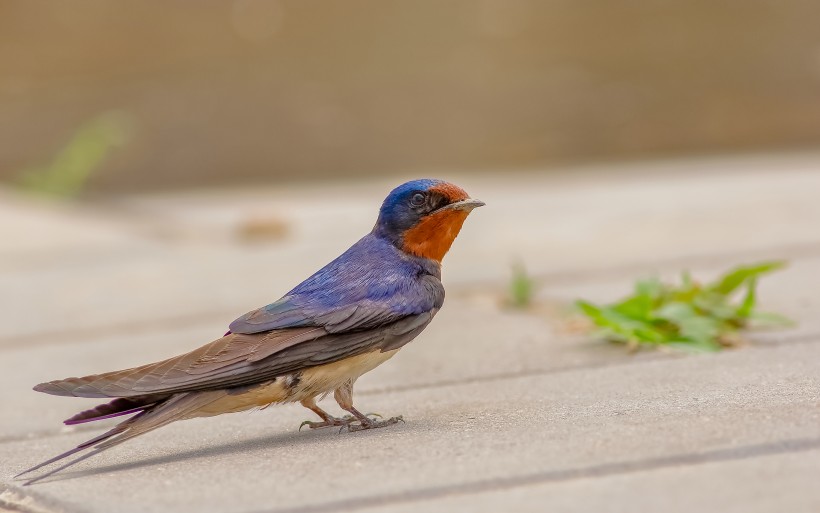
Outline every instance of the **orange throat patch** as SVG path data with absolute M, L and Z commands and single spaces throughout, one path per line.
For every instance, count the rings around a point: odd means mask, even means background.
M 444 256 L 449 250 L 469 213 L 462 210 L 444 210 L 444 211 L 427 216 L 412 228 L 406 231 L 404 235 L 402 250 L 419 257 L 431 259 L 441 262 Z

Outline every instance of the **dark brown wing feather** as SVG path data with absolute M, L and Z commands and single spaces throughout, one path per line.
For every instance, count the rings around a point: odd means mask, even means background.
M 128 397 L 230 388 L 261 382 L 310 367 L 334 362 L 347 357 L 375 350 L 388 350 L 397 349 L 415 337 L 430 322 L 437 309 L 422 314 L 409 316 L 380 328 L 342 333 L 329 333 L 323 328 L 295 328 L 250 335 L 230 334 L 191 352 L 159 362 L 130 369 L 83 377 L 48 382 L 36 386 L 35 390 L 56 395 L 86 397 Z

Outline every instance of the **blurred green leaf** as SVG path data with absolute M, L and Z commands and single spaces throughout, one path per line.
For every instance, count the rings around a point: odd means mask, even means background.
M 111 111 L 102 114 L 79 127 L 71 139 L 55 156 L 50 163 L 44 166 L 29 168 L 21 173 L 18 183 L 20 187 L 33 192 L 63 197 L 73 196 L 80 193 L 91 177 L 102 169 L 101 164 L 113 148 L 124 145 L 129 138 L 131 125 L 130 118 L 122 112 Z
M 650 297 L 646 295 L 638 295 L 628 298 L 613 306 L 612 309 L 616 312 L 625 316 L 640 319 L 649 319 L 652 309 L 652 301 Z
M 729 295 L 749 279 L 755 278 L 763 274 L 784 268 L 786 263 L 782 261 L 768 262 L 747 266 L 740 266 L 732 270 L 723 276 L 715 283 L 709 286 L 710 290 L 725 295 Z
M 518 308 L 526 308 L 531 306 L 536 289 L 535 282 L 533 278 L 529 276 L 523 264 L 517 263 L 512 267 L 512 276 L 509 289 L 511 306 Z
M 753 313 L 756 302 L 756 292 L 757 278 L 756 276 L 749 279 L 746 285 L 747 289 L 743 300 L 740 306 L 737 310 L 737 316 L 746 319 Z
M 666 320 L 673 323 L 679 324 L 683 321 L 697 316 L 698 315 L 692 305 L 682 302 L 676 301 L 663 305 L 656 310 L 653 315 L 657 318 Z
M 784 267 L 785 262 L 769 262 L 754 265 L 742 266 L 732 269 L 709 286 L 703 287 L 691 278 L 688 272 L 681 273 L 681 285 L 666 284 L 655 278 L 636 281 L 633 294 L 611 305 L 597 305 L 580 299 L 576 303 L 578 307 L 599 329 L 599 335 L 616 342 L 627 343 L 631 348 L 640 345 L 665 346 L 697 352 L 717 351 L 726 346 L 735 345 L 742 340 L 737 331 L 750 325 L 786 325 L 791 322 L 782 316 L 757 312 L 757 282 L 761 275 Z M 732 302 L 731 295 L 739 288 L 745 286 L 746 293 L 740 303 Z
M 708 345 L 715 341 L 722 330 L 722 326 L 719 320 L 705 316 L 693 316 L 682 320 L 679 322 L 679 330 L 682 338 L 698 345 Z
M 658 278 L 653 277 L 648 279 L 638 280 L 635 286 L 635 295 L 648 297 L 652 301 L 658 300 L 663 296 L 664 290 L 664 286 Z
M 737 310 L 729 301 L 728 296 L 723 295 L 706 290 L 702 290 L 691 299 L 691 303 L 703 314 L 722 319 L 727 320 L 735 318 Z

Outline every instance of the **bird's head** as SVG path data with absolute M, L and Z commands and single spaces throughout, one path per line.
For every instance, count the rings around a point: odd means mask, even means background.
M 380 210 L 378 219 L 373 231 L 376 236 L 387 239 L 404 252 L 420 257 L 441 261 L 459 232 L 465 219 L 473 209 L 485 205 L 482 201 L 470 198 L 464 190 L 453 184 L 439 180 L 429 179 L 409 181 L 397 187 L 387 196 Z

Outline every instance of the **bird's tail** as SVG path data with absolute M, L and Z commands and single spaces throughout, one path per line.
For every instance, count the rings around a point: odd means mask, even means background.
M 156 405 L 169 398 L 169 396 L 147 396 L 132 398 L 116 398 L 109 402 L 101 404 L 91 409 L 83 411 L 64 421 L 65 425 L 74 425 L 127 415 L 143 411 L 148 409 Z
M 146 406 L 134 416 L 118 424 L 114 428 L 63 453 L 22 472 L 14 478 L 19 477 L 61 460 L 84 450 L 92 449 L 81 456 L 59 467 L 28 481 L 23 485 L 29 485 L 46 478 L 81 461 L 138 436 L 178 420 L 194 417 L 198 410 L 225 396 L 228 392 L 219 390 L 210 391 L 183 393 L 174 395 L 160 402 Z

